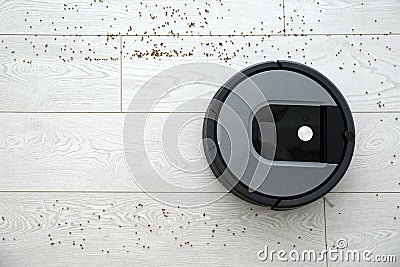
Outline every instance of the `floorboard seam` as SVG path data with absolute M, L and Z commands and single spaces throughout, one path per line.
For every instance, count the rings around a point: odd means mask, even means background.
M 179 112 L 171 111 L 152 111 L 150 112 L 142 111 L 90 111 L 0 111 L 0 114 L 124 114 L 128 113 L 147 114 L 180 114 L 178 113 L 187 114 L 205 114 L 205 111 L 183 111 Z M 399 114 L 400 110 L 398 111 L 357 111 L 351 113 L 353 114 Z
M 317 36 L 380 36 L 399 36 L 400 33 L 343 33 L 297 33 L 289 33 L 273 34 L 275 33 L 267 34 L 203 34 L 199 35 L 183 34 L 179 34 L 174 35 L 168 34 L 136 34 L 132 35 L 116 34 L 49 34 L 37 33 L 33 34 L 27 33 L 0 33 L 0 36 L 24 36 L 47 37 L 119 37 L 117 36 L 126 37 L 172 37 L 176 38 L 181 37 L 258 37 L 269 37 L 267 36 L 276 37 L 284 37 Z
M 0 193 L 101 193 L 108 194 L 110 193 L 133 194 L 137 193 L 142 194 L 152 193 L 157 194 L 193 194 L 200 194 L 204 193 L 211 194 L 216 194 L 227 193 L 223 191 L 203 192 L 182 192 L 160 191 L 153 191 L 149 192 L 139 191 L 127 191 L 109 190 L 111 191 L 103 190 L 105 191 L 99 190 L 87 190 L 89 191 L 81 190 L 0 190 Z M 400 192 L 329 192 L 329 194 L 344 194 L 342 195 L 349 194 L 400 194 Z M 231 194 L 230 192 L 226 194 Z
M 286 37 L 286 27 L 285 12 L 285 0 L 282 0 L 282 4 L 283 18 L 283 33 Z
M 123 75 L 122 73 L 123 69 L 123 64 L 122 60 L 123 56 L 122 47 L 122 37 L 121 35 L 119 39 L 120 43 L 120 111 L 122 114 L 123 110 L 123 79 L 122 81 Z
M 325 249 L 326 251 L 328 247 L 327 242 L 327 227 L 326 210 L 326 200 L 324 196 L 323 199 L 323 204 L 324 220 L 324 235 L 325 245 Z M 326 267 L 328 267 L 328 259 L 326 256 L 325 259 Z

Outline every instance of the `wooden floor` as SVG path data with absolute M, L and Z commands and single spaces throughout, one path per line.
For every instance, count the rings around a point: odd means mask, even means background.
M 257 259 L 257 252 L 266 245 L 271 249 L 321 250 L 334 246 L 339 238 L 347 239 L 349 249 L 371 250 L 374 254 L 397 255 L 397 263 L 375 264 L 382 266 L 399 266 L 400 255 L 400 0 L 337 1 L 285 0 L 256 1 L 246 0 L 175 1 L 137 0 L 133 1 L 91 0 L 0 0 L 0 266 L 161 266 L 176 265 L 251 266 L 268 264 Z M 279 59 L 298 61 L 318 69 L 339 87 L 350 105 L 356 124 L 356 149 L 350 168 L 340 184 L 325 198 L 295 210 L 277 212 L 245 202 L 230 194 L 209 205 L 193 208 L 184 208 L 162 204 L 142 191 L 133 181 L 124 156 L 123 137 L 124 120 L 133 96 L 148 79 L 163 70 L 184 63 L 204 61 L 219 63 L 239 70 L 254 63 Z M 173 91 L 157 105 L 153 114 L 134 113 L 139 118 L 150 114 L 150 134 L 146 137 L 153 145 L 152 155 L 157 171 L 179 183 L 199 186 L 214 179 L 210 170 L 189 174 L 172 166 L 164 157 L 159 142 L 160 123 L 182 102 L 199 97 L 211 98 L 217 88 L 198 88 L 187 86 Z M 182 153 L 201 157 L 197 165 L 205 162 L 200 153 L 201 121 L 195 121 L 187 126 L 187 140 Z M 214 189 L 176 194 L 162 188 L 153 193 L 179 201 L 211 199 L 222 190 L 217 184 Z M 317 266 L 358 265 L 325 261 L 299 264 Z M 205 107 L 194 105 L 184 112 L 203 114 Z M 141 101 L 151 101 L 154 96 L 150 90 Z M 273 266 L 294 264 L 274 261 Z

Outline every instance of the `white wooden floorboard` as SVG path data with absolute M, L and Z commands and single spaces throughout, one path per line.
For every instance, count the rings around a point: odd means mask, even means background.
M 265 1 L 236 1 L 232 0 L 190 1 L 183 0 L 168 2 L 153 0 L 118 1 L 108 0 L 95 1 L 79 0 L 74 1 L 48 0 L 41 1 L 35 0 L 0 0 L 0 34 L 67 34 L 71 35 L 80 34 L 94 35 L 99 34 L 182 34 L 265 34 L 283 34 L 283 9 L 281 0 Z
M 45 37 L 25 36 L 0 36 L 0 111 L 60 111 L 64 112 L 79 111 L 120 111 L 120 97 L 121 93 L 120 78 L 120 39 L 107 37 L 71 37 L 49 36 Z
M 266 245 L 271 249 L 301 250 L 306 249 L 322 250 L 325 246 L 323 204 L 322 200 L 296 210 L 281 212 L 273 212 L 264 207 L 256 206 L 229 195 L 211 205 L 195 208 L 180 208 L 163 205 L 143 193 L 123 194 L 19 193 L 1 193 L 0 214 L 0 266 L 43 266 L 96 265 L 100 264 L 117 266 L 202 266 L 206 265 L 230 266 L 235 265 L 250 266 L 270 264 L 257 260 L 257 252 Z M 206 194 L 176 194 L 176 199 L 199 198 L 208 198 Z M 291 266 L 290 264 L 273 261 L 274 266 Z M 325 266 L 325 262 L 318 262 L 311 266 Z M 310 266 L 310 263 L 306 263 L 300 266 Z
M 341 194 L 331 193 L 326 198 L 333 206 L 326 204 L 327 238 L 329 247 L 333 247 L 338 239 L 342 238 L 346 239 L 348 246 L 347 250 L 369 250 L 373 252 L 372 259 L 377 255 L 396 255 L 397 260 L 396 263 L 357 263 L 352 262 L 346 263 L 330 262 L 328 266 L 397 266 L 399 261 L 400 249 L 400 211 L 399 207 L 400 203 L 400 194 L 395 193 L 387 194 Z
M 70 190 L 75 191 L 141 191 L 130 174 L 123 152 L 123 129 L 125 114 L 120 113 L 114 114 L 31 114 L 15 113 L 13 114 L 0 114 L 0 155 L 2 163 L 0 169 L 0 190 L 7 191 L 31 190 L 50 191 Z M 354 114 L 356 129 L 356 148 L 350 168 L 335 190 L 339 192 L 400 192 L 399 161 L 400 141 L 400 118 L 400 114 L 363 114 Z M 168 181 L 187 187 L 198 187 L 199 192 L 204 192 L 203 186 L 215 180 L 214 176 L 208 168 L 197 173 L 184 172 L 178 167 L 184 167 L 182 157 L 174 154 L 168 160 L 163 152 L 161 137 L 164 122 L 171 114 L 152 114 L 146 127 L 145 140 L 149 158 L 155 170 Z M 202 118 L 203 114 L 194 114 L 200 117 L 184 127 L 179 138 L 180 149 L 184 156 L 190 159 L 199 159 L 194 165 L 199 168 L 207 163 L 202 154 L 201 140 Z M 133 137 L 144 128 L 138 123 L 145 114 L 131 114 L 133 120 L 138 122 L 131 133 Z M 207 189 L 213 192 L 225 191 L 217 182 L 215 186 Z M 144 152 L 139 146 L 132 146 L 140 159 Z M 189 114 L 173 114 L 179 118 L 189 119 Z M 143 172 L 139 178 L 145 178 L 153 169 Z M 135 163 L 139 169 L 144 160 L 138 159 Z M 166 192 L 165 188 L 161 186 L 153 191 Z
M 285 26 L 287 34 L 301 34 L 305 33 L 320 34 L 352 34 L 357 33 L 366 34 L 370 33 L 374 34 L 379 33 L 383 34 L 390 33 L 400 33 L 400 27 L 398 20 L 400 9 L 400 1 L 396 0 L 370 0 L 366 1 L 360 0 L 337 0 L 333 1 L 329 0 L 322 0 L 318 1 L 308 0 L 285 0 Z
M 140 87 L 149 79 L 167 68 L 181 64 L 199 62 L 217 63 L 232 67 L 237 71 L 256 63 L 274 60 L 291 60 L 307 64 L 321 72 L 337 85 L 347 100 L 353 112 L 378 111 L 400 111 L 400 101 L 398 92 L 400 85 L 398 78 L 400 74 L 400 51 L 395 44 L 400 42 L 400 36 L 331 36 L 283 37 L 279 36 L 263 37 L 155 37 L 123 37 L 123 66 L 122 70 L 123 102 L 123 110 L 128 110 L 133 97 L 136 96 L 135 101 L 136 110 L 141 110 L 140 106 L 144 103 L 156 103 L 156 98 L 154 92 L 149 90 L 137 97 L 137 93 Z M 170 112 L 186 101 L 201 97 L 211 99 L 219 86 L 207 86 L 203 84 L 191 85 L 174 88 L 165 88 L 166 95 L 159 101 L 154 110 Z M 180 84 L 179 79 L 188 75 L 195 76 L 189 68 L 188 73 L 179 72 L 171 78 L 176 86 Z M 205 111 L 207 105 L 189 105 L 186 111 Z
M 399 36 L 330 37 L 314 36 L 312 37 L 227 37 L 223 39 L 215 37 L 183 37 L 184 41 L 173 37 L 145 37 L 142 42 L 140 37 L 124 38 L 123 87 L 123 109 L 127 110 L 130 102 L 138 89 L 148 78 L 171 66 L 184 63 L 201 61 L 218 62 L 239 70 L 250 64 L 266 60 L 286 59 L 300 61 L 316 67 L 339 87 L 347 99 L 353 111 L 400 111 L 397 91 L 399 84 L 397 78 L 400 73 L 398 65 L 400 58 L 399 51 L 391 44 L 399 41 Z M 3 56 L 0 61 L 2 71 L 0 83 L 2 100 L 0 111 L 120 111 L 119 38 L 93 37 L 42 37 L 2 36 L 0 46 Z M 186 100 L 201 96 L 210 98 L 219 87 L 188 86 L 175 90 L 157 106 L 156 111 L 170 111 Z M 153 45 L 161 43 L 168 47 L 160 51 L 171 51 L 182 48 L 183 54 L 195 49 L 191 57 L 156 57 L 156 59 L 137 58 L 135 50 L 145 53 L 152 51 Z M 204 111 L 205 105 L 192 107 L 190 111 Z M 152 101 L 153 94 L 149 92 L 144 101 Z M 321 45 L 332 47 L 325 50 L 320 49 Z M 358 81 L 366 79 L 361 85 Z
M 354 114 L 356 131 L 356 146 L 353 158 L 349 168 L 345 175 L 334 191 L 341 192 L 400 192 L 400 133 L 400 116 L 397 112 L 392 114 Z

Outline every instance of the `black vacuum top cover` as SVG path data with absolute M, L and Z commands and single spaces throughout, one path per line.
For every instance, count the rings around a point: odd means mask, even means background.
M 207 110 L 203 128 L 204 149 L 212 171 L 229 190 L 244 199 L 258 204 L 272 206 L 273 209 L 285 209 L 306 204 L 319 198 L 331 190 L 340 180 L 349 166 L 354 148 L 355 131 L 351 112 L 344 98 L 336 86 L 324 76 L 310 67 L 295 62 L 279 61 L 258 64 L 245 69 L 234 76 L 221 87 L 212 100 Z

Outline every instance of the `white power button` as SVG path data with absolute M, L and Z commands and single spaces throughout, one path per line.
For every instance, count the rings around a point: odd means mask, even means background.
M 307 126 L 303 126 L 298 129 L 298 136 L 302 141 L 306 142 L 312 139 L 313 135 L 313 132 L 311 128 Z

